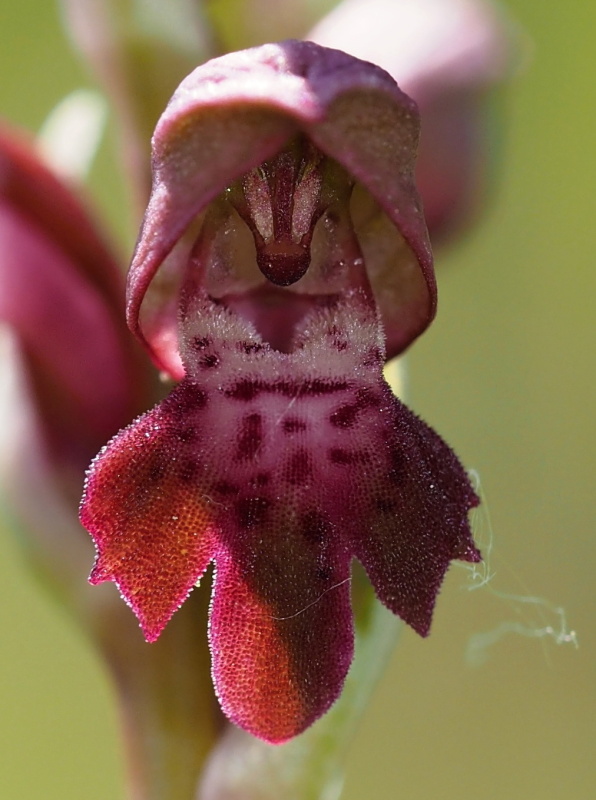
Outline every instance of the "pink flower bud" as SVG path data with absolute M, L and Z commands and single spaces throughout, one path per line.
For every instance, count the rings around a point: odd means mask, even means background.
M 33 148 L 19 135 L 2 126 L 0 130 L 0 325 L 8 327 L 21 352 L 27 381 L 34 396 L 39 420 L 54 458 L 64 463 L 70 461 L 78 469 L 92 451 L 138 407 L 140 395 L 138 357 L 133 354 L 120 314 L 122 281 L 115 261 L 78 200 L 43 164 Z
M 434 241 L 439 236 L 453 232 L 474 215 L 484 198 L 491 157 L 487 102 L 490 91 L 509 73 L 512 60 L 513 28 L 495 6 L 485 0 L 344 0 L 311 30 L 307 37 L 322 45 L 339 48 L 360 58 L 372 61 L 387 70 L 419 106 L 422 120 L 421 137 L 416 179 L 423 199 L 426 219 Z

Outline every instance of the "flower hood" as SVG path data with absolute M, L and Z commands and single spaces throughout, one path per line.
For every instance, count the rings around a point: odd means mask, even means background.
M 337 162 L 357 181 L 352 213 L 360 245 L 383 318 L 388 358 L 398 354 L 430 324 L 436 308 L 436 290 L 426 226 L 412 176 L 420 126 L 416 106 L 381 68 L 309 42 L 289 41 L 219 57 L 197 68 L 178 87 L 157 126 L 153 140 L 153 189 L 129 275 L 127 312 L 130 328 L 148 344 L 158 365 L 177 377 L 181 377 L 176 331 L 178 286 L 194 240 L 184 232 L 237 177 L 260 165 L 301 132 L 323 153 Z M 235 294 L 256 287 L 249 277 L 233 285 Z M 305 281 L 296 291 L 309 294 L 326 289 Z
M 223 710 L 233 722 L 269 742 L 280 743 L 298 734 L 324 713 L 339 695 L 354 653 L 350 597 L 352 559 L 362 563 L 381 601 L 422 635 L 427 635 L 439 586 L 452 558 L 478 561 L 466 515 L 478 501 L 462 465 L 441 438 L 394 397 L 382 375 L 385 358 L 405 347 L 429 323 L 435 304 L 434 283 L 423 218 L 411 178 L 417 134 L 416 109 L 382 69 L 310 43 L 285 42 L 223 57 L 201 67 L 182 83 L 159 123 L 154 138 L 154 188 L 129 275 L 128 322 L 163 369 L 182 380 L 164 401 L 131 424 L 107 445 L 90 467 L 80 518 L 94 538 L 98 553 L 90 581 L 114 580 L 153 642 L 212 562 L 214 566 L 209 628 L 213 681 Z

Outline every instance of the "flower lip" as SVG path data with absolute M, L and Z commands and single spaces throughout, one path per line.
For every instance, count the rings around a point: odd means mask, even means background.
M 300 132 L 322 153 L 336 160 L 364 189 L 373 212 L 368 214 L 369 231 L 363 235 L 362 249 L 383 319 L 389 358 L 407 347 L 431 322 L 436 309 L 436 290 L 430 249 L 421 205 L 412 179 L 419 126 L 416 105 L 400 91 L 392 78 L 380 68 L 342 53 L 307 42 L 290 40 L 220 57 L 196 69 L 181 83 L 157 125 L 153 141 L 153 189 L 128 278 L 127 311 L 128 325 L 150 351 L 156 363 L 174 377 L 183 377 L 176 332 L 179 292 L 192 244 L 185 235 L 194 219 L 200 218 L 212 201 L 237 180 L 278 152 Z
M 155 641 L 213 561 L 215 565 L 209 623 L 213 683 L 223 711 L 232 722 L 270 743 L 281 743 L 297 735 L 325 713 L 340 693 L 353 655 L 354 630 L 350 602 L 350 568 L 354 557 L 363 565 L 381 602 L 425 637 L 429 632 L 436 597 L 451 560 L 479 561 L 466 515 L 479 502 L 460 462 L 442 439 L 395 398 L 383 378 L 383 338 L 377 313 L 364 287 L 342 294 L 331 307 L 321 307 L 299 323 L 300 346 L 285 354 L 267 345 L 252 325 L 199 291 L 189 293 L 180 315 L 180 342 L 187 374 L 164 401 L 119 433 L 96 458 L 88 472 L 80 519 L 95 541 L 98 552 L 90 582 L 114 581 L 140 621 L 147 641 Z

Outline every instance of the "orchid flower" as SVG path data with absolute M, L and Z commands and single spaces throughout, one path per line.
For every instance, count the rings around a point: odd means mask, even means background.
M 154 641 L 213 561 L 215 566 L 209 625 L 213 681 L 223 711 L 234 723 L 270 743 L 284 742 L 310 726 L 338 698 L 354 652 L 349 573 L 353 558 L 362 563 L 380 600 L 423 636 L 428 634 L 437 593 L 451 559 L 479 561 L 466 516 L 478 501 L 460 461 L 440 437 L 393 396 L 382 375 L 384 361 L 404 350 L 433 320 L 436 293 L 426 229 L 413 177 L 418 131 L 417 109 L 382 68 L 307 42 L 287 41 L 217 58 L 196 69 L 177 89 L 156 128 L 153 143 L 153 189 L 129 273 L 127 321 L 163 373 L 180 382 L 166 399 L 122 431 L 101 451 L 88 472 L 80 518 L 98 547 L 91 583 L 113 580 L 139 619 L 147 640 Z

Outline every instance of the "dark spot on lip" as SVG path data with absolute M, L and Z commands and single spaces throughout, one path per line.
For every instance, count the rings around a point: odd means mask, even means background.
M 237 451 L 236 455 L 239 460 L 252 460 L 256 456 L 262 445 L 263 439 L 263 428 L 261 415 L 256 412 L 245 417 L 242 421 L 241 429 L 237 441 Z
M 259 392 L 259 382 L 254 380 L 247 379 L 243 379 L 238 381 L 229 388 L 224 390 L 225 396 L 234 399 L 242 401 L 250 401 L 254 399 Z
M 353 450 L 349 450 L 341 448 L 331 448 L 328 452 L 328 457 L 331 462 L 338 465 L 366 464 L 370 459 L 369 454 L 365 451 Z
M 343 405 L 330 414 L 329 421 L 334 427 L 343 428 L 351 428 L 355 424 L 357 415 L 359 413 L 360 409 L 356 403 Z
M 364 361 L 362 365 L 369 367 L 384 363 L 383 362 L 383 354 L 380 348 L 376 347 L 372 347 L 368 352 Z
M 288 397 L 314 397 L 327 395 L 347 390 L 350 386 L 349 382 L 344 380 L 324 379 L 314 379 L 303 381 L 290 381 L 281 379 L 268 382 L 257 379 L 246 378 L 237 381 L 223 391 L 224 395 L 233 399 L 244 401 L 252 400 L 261 393 L 277 394 Z
M 255 527 L 264 523 L 267 512 L 270 506 L 270 501 L 266 498 L 257 496 L 247 497 L 241 499 L 236 502 L 235 507 L 236 513 L 240 526 L 245 529 L 249 529 Z
M 304 537 L 309 543 L 319 545 L 328 540 L 332 532 L 332 525 L 325 515 L 317 510 L 313 510 L 306 513 L 301 520 L 301 530 Z
M 208 347 L 211 343 L 211 339 L 205 336 L 201 337 L 197 336 L 192 341 L 192 346 L 195 350 L 199 351 L 203 350 Z
M 247 342 L 239 342 L 238 344 L 240 348 L 243 352 L 247 354 L 256 353 L 261 351 L 265 349 L 265 345 L 259 343 Z
M 192 382 L 188 380 L 183 380 L 174 391 L 163 403 L 169 405 L 174 412 L 178 414 L 182 414 L 202 409 L 207 405 L 208 397 L 207 393 Z
M 366 409 L 377 405 L 378 399 L 373 391 L 365 387 L 358 391 L 356 398 L 354 402 L 344 404 L 331 413 L 329 420 L 331 424 L 335 427 L 347 429 L 353 427 L 356 422 L 358 414 Z
M 307 424 L 304 420 L 297 418 L 291 417 L 287 417 L 282 422 L 282 428 L 285 433 L 290 434 L 300 431 L 303 431 L 307 429 Z
M 293 485 L 303 485 L 307 483 L 312 476 L 312 469 L 311 460 L 309 454 L 305 449 L 301 448 L 292 454 L 285 468 L 284 475 L 287 482 Z
M 220 357 L 216 354 L 207 354 L 200 357 L 198 364 L 203 368 L 208 369 L 216 367 L 220 364 Z
M 383 497 L 377 499 L 375 504 L 378 510 L 384 513 L 390 513 L 395 511 L 395 505 L 394 501 L 387 498 L 381 498 Z

